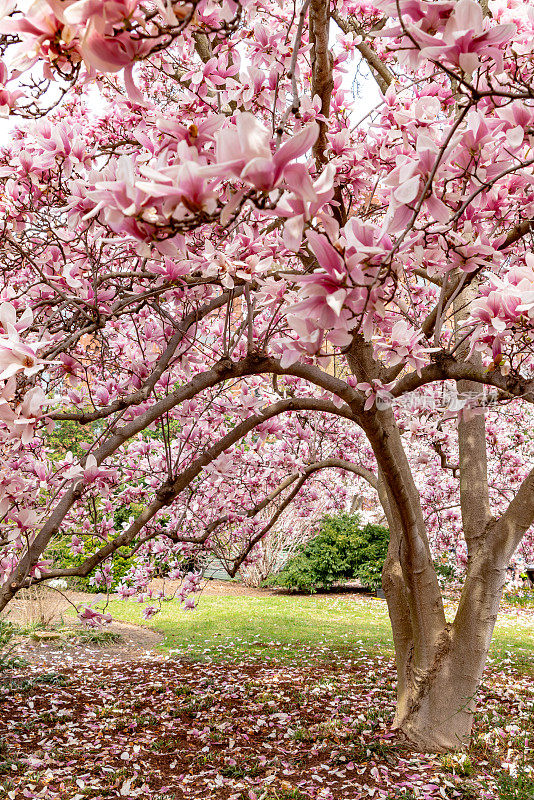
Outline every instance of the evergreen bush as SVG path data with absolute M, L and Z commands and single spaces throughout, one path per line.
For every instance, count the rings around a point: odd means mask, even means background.
M 299 549 L 298 553 L 288 563 L 269 583 L 295 591 L 315 592 L 319 589 L 330 589 L 334 583 L 342 580 L 357 579 L 366 587 L 375 589 L 380 586 L 382 569 L 388 548 L 389 531 L 386 527 L 370 523 L 362 526 L 359 516 L 345 513 L 339 515 L 322 517 L 318 534 Z

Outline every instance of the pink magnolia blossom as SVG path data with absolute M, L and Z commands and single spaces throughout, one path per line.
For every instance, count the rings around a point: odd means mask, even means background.
M 422 132 L 418 135 L 414 155 L 403 155 L 397 156 L 397 165 L 384 180 L 384 185 L 391 187 L 391 193 L 389 199 L 389 208 L 384 227 L 389 233 L 395 233 L 405 227 L 412 217 L 416 203 L 420 198 L 428 176 L 434 167 L 439 151 L 439 144 L 426 134 Z M 426 206 L 433 218 L 443 223 L 447 222 L 450 213 L 444 203 L 432 192 L 425 200 Z M 441 158 L 445 160 L 450 149 L 447 148 Z
M 125 20 L 133 16 L 139 5 L 138 0 L 77 0 L 68 4 L 63 14 L 63 18 L 70 24 L 77 26 L 82 26 L 93 25 L 99 33 L 104 34 L 116 26 L 122 26 Z
M 110 36 L 100 34 L 95 26 L 90 25 L 80 44 L 80 51 L 84 60 L 89 66 L 104 72 L 116 72 L 127 67 L 125 74 L 128 89 L 132 91 L 133 85 L 132 74 L 133 62 L 144 57 L 150 52 L 152 42 L 135 39 L 126 31 Z M 136 91 L 134 100 L 143 99 Z
M 112 618 L 111 614 L 98 611 L 99 610 L 93 608 L 89 605 L 85 605 L 78 613 L 78 619 L 85 625 L 89 627 L 98 627 L 112 623 Z
M 394 366 L 398 364 L 404 363 L 409 365 L 419 372 L 426 362 L 425 352 L 421 344 L 424 335 L 412 329 L 406 320 L 398 320 L 393 325 L 390 334 L 376 339 L 374 344 L 378 353 L 382 354 L 387 352 L 388 361 Z
M 0 337 L 0 380 L 5 380 L 18 372 L 22 372 L 29 377 L 44 368 L 44 363 L 37 357 L 37 348 L 22 341 L 12 333 L 11 337 Z
M 79 554 L 84 553 L 84 545 L 82 540 L 78 536 L 74 535 L 71 540 L 71 548 L 74 553 Z
M 305 299 L 289 308 L 292 317 L 309 317 L 317 322 L 318 327 L 326 329 L 348 327 L 350 315 L 348 310 L 344 308 L 350 289 L 346 265 L 341 255 L 328 241 L 324 236 L 318 234 L 314 231 L 308 231 L 306 235 L 310 247 L 318 262 L 320 269 L 309 276 L 303 276 L 300 280 L 300 295 Z
M 42 417 L 49 402 L 43 390 L 39 385 L 29 390 L 25 395 L 23 402 L 17 409 L 17 414 L 12 423 L 15 435 L 20 438 L 23 445 L 29 444 L 34 435 L 35 429 L 39 421 Z
M 498 46 L 508 41 L 517 32 L 514 24 L 489 26 L 488 20 L 484 23 L 482 8 L 475 0 L 458 0 L 442 32 L 442 37 L 420 35 L 417 40 L 423 47 L 421 53 L 423 57 L 431 59 L 443 59 L 469 73 L 475 70 L 480 62 L 480 57 L 488 56 L 496 60 L 496 68 L 498 72 L 502 71 L 503 60 L 501 50 Z
M 373 380 L 373 383 L 363 382 L 356 383 L 356 388 L 363 392 L 366 396 L 366 400 L 364 406 L 364 411 L 369 411 L 376 404 L 378 408 L 390 407 L 393 399 L 390 391 L 393 384 L 383 385 L 377 380 Z
M 270 146 L 270 134 L 262 124 L 250 113 L 244 112 L 237 116 L 235 125 L 224 129 L 216 134 L 216 157 L 217 165 L 215 169 L 217 174 L 232 174 L 262 191 L 269 191 L 279 185 L 283 177 L 284 171 L 288 164 L 306 153 L 317 139 L 318 127 L 314 122 L 308 125 L 281 146 L 273 155 Z M 207 174 L 216 174 L 211 168 L 206 168 Z
M 135 595 L 136 591 L 135 587 L 124 585 L 126 584 L 121 584 L 117 587 L 116 592 L 121 600 L 124 600 Z
M 206 169 L 192 160 L 184 163 L 158 171 L 148 167 L 141 167 L 141 174 L 150 180 L 139 180 L 136 184 L 138 188 L 150 195 L 163 199 L 164 205 L 168 207 L 168 213 L 177 215 L 176 208 L 180 203 L 185 207 L 184 211 L 203 212 L 210 214 L 215 211 L 217 194 L 214 190 L 214 185 L 206 180 Z M 162 212 L 165 216 L 166 212 L 163 208 Z
M 318 217 L 326 228 L 331 217 L 318 212 L 333 198 L 333 183 L 335 171 L 333 165 L 328 165 L 317 179 L 312 182 L 310 175 L 303 164 L 295 163 L 287 166 L 284 172 L 285 181 L 292 193 L 285 196 L 273 212 L 276 216 L 286 218 L 283 236 L 284 244 L 291 250 L 298 250 L 301 244 L 305 224 Z
M 49 568 L 51 564 L 51 560 L 40 560 L 31 567 L 30 572 L 31 577 L 38 579 L 45 575 Z
M 17 46 L 13 54 L 13 65 L 24 70 L 32 66 L 39 58 L 50 64 L 63 66 L 66 60 L 70 58 L 79 61 L 80 57 L 75 41 L 77 32 L 76 28 L 65 24 L 63 17 L 64 5 L 58 0 L 35 0 L 27 5 L 22 15 L 0 20 L 0 33 L 20 35 L 21 44 Z
M 36 353 L 45 346 L 45 342 L 41 341 L 21 340 L 20 333 L 30 326 L 33 320 L 33 312 L 27 307 L 17 322 L 15 307 L 11 303 L 5 302 L 0 305 L 0 321 L 5 334 L 0 337 L 0 380 L 5 380 L 20 372 L 27 376 L 32 376 L 44 368 L 45 362 L 41 361 Z
M 484 19 L 481 5 L 474 0 L 456 0 L 456 2 L 442 2 L 430 3 L 425 0 L 401 0 L 399 6 L 403 22 L 412 40 L 404 39 L 412 64 L 420 58 L 443 61 L 469 74 L 479 67 L 481 58 L 488 57 L 496 61 L 496 71 L 501 73 L 503 66 L 502 45 L 510 40 L 517 30 L 515 24 L 491 25 L 488 19 Z M 397 17 L 398 6 L 390 0 L 378 0 L 376 5 Z M 378 35 L 404 35 L 403 27 L 399 25 Z M 413 51 L 413 40 L 420 47 L 420 53 Z
M 85 483 L 92 483 L 99 479 L 113 479 L 116 475 L 116 469 L 108 469 L 98 466 L 97 461 L 94 455 L 91 454 L 87 456 L 83 473 L 83 478 Z
M 2 60 L 0 62 L 0 117 L 7 117 L 17 105 L 17 101 L 24 96 L 24 92 L 20 89 L 7 87 L 10 79 L 7 67 Z

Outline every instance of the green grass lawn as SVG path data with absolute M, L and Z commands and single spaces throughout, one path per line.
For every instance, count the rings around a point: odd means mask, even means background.
M 115 619 L 148 626 L 165 634 L 161 649 L 194 658 L 222 660 L 231 659 L 244 655 L 264 658 L 289 659 L 306 651 L 317 656 L 329 657 L 334 651 L 348 655 L 350 651 L 377 650 L 384 654 L 393 653 L 391 630 L 385 602 L 374 598 L 358 596 L 344 597 L 323 595 L 307 596 L 284 595 L 259 597 L 237 596 L 201 596 L 196 610 L 185 612 L 177 601 L 164 602 L 160 613 L 147 622 L 141 617 L 142 606 L 133 601 L 112 601 L 107 608 Z M 509 659 L 510 665 L 534 672 L 534 644 L 533 629 L 524 620 L 502 614 L 497 624 L 490 658 L 500 661 Z

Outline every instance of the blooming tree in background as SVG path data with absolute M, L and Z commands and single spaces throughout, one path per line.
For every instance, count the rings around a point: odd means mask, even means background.
M 518 0 L 410 0 L 270 2 L 43 1 L 2 5 L 1 105 L 5 113 L 28 118 L 1 153 L 0 406 L 3 466 L 0 480 L 2 609 L 20 589 L 46 580 L 94 573 L 103 585 L 111 581 L 114 553 L 137 555 L 136 565 L 119 591 L 147 596 L 155 565 L 165 560 L 178 577 L 183 559 L 199 550 L 224 549 L 234 575 L 290 506 L 299 516 L 313 515 L 329 495 L 332 508 L 343 508 L 353 488 L 378 495 L 392 535 L 382 580 L 393 629 L 398 675 L 397 728 L 420 749 L 449 750 L 469 742 L 474 704 L 510 559 L 531 559 L 534 510 L 532 447 L 534 276 L 534 112 L 533 9 Z M 451 551 L 464 563 L 464 585 L 455 621 L 447 624 L 432 554 Z M 364 61 L 382 92 L 379 105 L 362 119 L 345 78 Z M 47 557 L 54 542 L 66 539 L 80 559 L 76 567 L 56 567 Z M 59 452 L 50 442 L 61 428 L 77 432 L 78 451 Z M 180 592 L 187 607 L 199 585 L 199 575 L 188 573 Z M 129 509 L 129 519 L 116 529 L 115 508 Z M 99 613 L 88 608 L 85 619 L 96 622 Z

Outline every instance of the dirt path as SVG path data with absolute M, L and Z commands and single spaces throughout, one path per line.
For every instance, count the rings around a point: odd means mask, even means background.
M 75 635 L 63 636 L 59 639 L 43 640 L 36 640 L 30 636 L 16 637 L 13 655 L 21 656 L 26 662 L 34 666 L 49 669 L 64 669 L 78 665 L 103 664 L 117 659 L 131 661 L 149 657 L 163 640 L 163 634 L 141 626 L 119 622 L 114 622 L 105 628 L 105 633 L 115 634 L 121 638 L 114 642 L 88 642 L 78 639 Z M 74 623 L 70 628 L 74 633 L 77 627 Z

